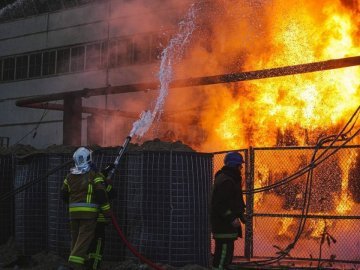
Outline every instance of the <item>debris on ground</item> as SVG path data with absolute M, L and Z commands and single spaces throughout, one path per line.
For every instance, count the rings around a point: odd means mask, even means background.
M 0 270 L 11 270 L 9 269 L 18 270 L 22 269 L 31 270 L 57 270 L 61 266 L 67 265 L 67 259 L 57 255 L 50 252 L 43 251 L 31 256 L 26 256 L 22 254 L 18 251 L 16 247 L 16 241 L 12 236 L 7 242 L 7 243 L 0 246 Z M 120 262 L 116 262 L 104 261 L 102 265 L 102 270 L 152 270 L 148 265 L 142 263 L 137 260 L 129 260 L 131 259 Z M 187 265 L 183 267 L 175 267 L 167 265 L 161 264 L 156 264 L 165 270 L 205 270 L 209 269 L 198 265 Z

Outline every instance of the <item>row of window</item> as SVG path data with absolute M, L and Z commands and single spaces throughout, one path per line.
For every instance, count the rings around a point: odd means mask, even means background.
M 25 1 L 11 0 L 1 0 L 0 7 L 0 22 L 23 18 L 25 17 L 37 15 L 50 12 L 58 11 L 58 10 L 70 8 L 94 2 L 103 2 L 106 0 L 45 0 L 29 0 Z
M 139 36 L 123 39 L 116 39 L 94 43 L 53 49 L 30 53 L 14 56 L 10 56 L 0 59 L 0 81 L 5 82 L 35 78 L 59 74 L 79 72 L 130 65 L 151 63 L 159 59 L 163 46 L 168 42 L 168 35 L 160 34 L 151 34 L 147 35 Z

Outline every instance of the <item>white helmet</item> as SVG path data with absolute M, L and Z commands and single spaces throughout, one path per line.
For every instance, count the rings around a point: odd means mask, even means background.
M 92 151 L 87 148 L 83 147 L 79 147 L 74 153 L 73 155 L 73 159 L 75 163 L 75 167 L 71 168 L 71 170 L 70 170 L 72 174 L 83 174 L 89 171 L 91 167 L 90 166 L 90 165 L 92 161 Z

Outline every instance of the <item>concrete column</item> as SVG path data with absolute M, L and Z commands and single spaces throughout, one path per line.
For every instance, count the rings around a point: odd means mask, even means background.
M 73 96 L 66 96 L 64 99 L 63 127 L 63 145 L 81 146 L 82 114 L 82 98 Z

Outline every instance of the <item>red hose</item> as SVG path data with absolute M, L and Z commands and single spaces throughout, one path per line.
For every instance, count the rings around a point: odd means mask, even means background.
M 111 212 L 111 217 L 112 223 L 114 226 L 118 234 L 122 240 L 125 244 L 128 249 L 138 258 L 143 262 L 149 266 L 156 270 L 165 270 L 150 260 L 143 256 L 135 250 L 135 249 L 128 241 L 124 235 L 118 224 L 115 216 Z

